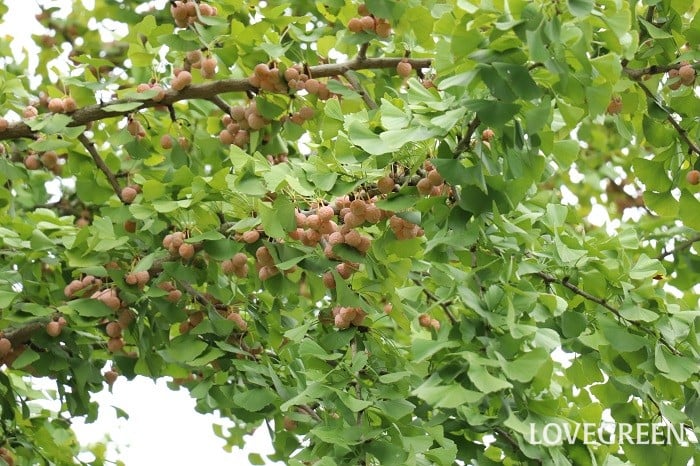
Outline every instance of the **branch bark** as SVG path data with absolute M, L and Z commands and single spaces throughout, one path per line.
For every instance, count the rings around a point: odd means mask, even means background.
M 144 109 L 159 106 L 169 106 L 179 101 L 197 99 L 210 100 L 216 95 L 233 92 L 244 92 L 253 93 L 259 90 L 250 84 L 247 79 L 241 79 L 231 78 L 189 86 L 179 91 L 171 89 L 167 90 L 163 99 L 158 102 L 151 100 L 138 101 L 131 99 L 121 99 L 80 108 L 70 114 L 73 120 L 69 126 L 80 126 L 88 123 L 113 117 L 118 117 Z M 337 76 L 342 75 L 351 70 L 394 68 L 403 58 L 366 58 L 358 57 L 347 62 L 332 64 L 325 64 L 309 67 L 309 72 L 316 78 Z M 25 122 L 18 122 L 11 125 L 4 131 L 0 133 L 0 141 L 21 138 L 32 138 L 36 134 Z M 125 111 L 112 110 L 110 106 L 130 102 L 140 102 L 139 107 Z M 408 59 L 414 69 L 430 67 L 431 59 Z
M 109 168 L 97 151 L 93 142 L 92 142 L 86 137 L 84 133 L 81 133 L 78 137 L 78 139 L 93 159 L 98 168 L 104 173 L 118 198 L 123 202 L 121 195 L 121 188 L 114 173 Z

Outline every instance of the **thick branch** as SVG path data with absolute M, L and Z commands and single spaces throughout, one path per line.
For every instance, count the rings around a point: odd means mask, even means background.
M 247 79 L 241 79 L 231 78 L 189 86 L 179 91 L 171 89 L 167 90 L 163 99 L 157 102 L 150 99 L 142 101 L 138 101 L 131 99 L 121 99 L 80 108 L 70 115 L 74 121 L 68 126 L 79 126 L 103 119 L 121 116 L 147 108 L 158 106 L 167 106 L 183 100 L 200 99 L 209 100 L 216 95 L 232 92 L 254 92 L 258 89 L 249 84 Z M 347 62 L 334 64 L 325 64 L 309 67 L 310 74 L 316 78 L 337 76 L 345 73 L 350 70 L 394 68 L 403 58 L 366 58 L 362 59 L 358 57 Z M 28 125 L 23 122 L 13 124 L 0 134 L 0 140 L 24 138 L 31 138 L 35 134 Z M 111 105 L 135 102 L 140 102 L 139 107 L 127 111 L 110 109 Z M 414 69 L 430 67 L 431 59 L 408 59 Z
M 9 339 L 13 347 L 17 347 L 18 345 L 29 341 L 33 334 L 41 330 L 46 328 L 47 323 L 50 322 L 51 318 L 43 318 L 39 320 L 31 322 L 25 325 L 4 331 L 3 334 L 5 338 Z
M 121 188 L 114 173 L 111 171 L 97 151 L 93 142 L 92 142 L 86 137 L 84 133 L 81 133 L 78 137 L 78 139 L 81 143 L 84 146 L 95 162 L 98 168 L 104 173 L 117 196 L 123 201 L 121 197 Z

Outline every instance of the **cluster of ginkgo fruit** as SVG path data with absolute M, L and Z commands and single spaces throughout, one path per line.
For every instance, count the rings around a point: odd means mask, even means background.
M 362 4 L 358 6 L 358 13 L 359 17 L 354 17 L 349 20 L 347 26 L 348 30 L 355 33 L 366 32 L 373 33 L 382 38 L 388 38 L 391 34 L 391 24 L 385 19 L 376 17 L 370 13 L 366 5 Z
M 52 150 L 44 152 L 40 155 L 35 152 L 30 151 L 24 158 L 24 165 L 29 170 L 37 170 L 43 167 L 49 170 L 56 175 L 61 175 L 62 171 L 62 160 L 66 155 L 60 155 L 56 152 Z
M 682 62 L 678 68 L 673 68 L 668 71 L 669 83 L 669 87 L 673 90 L 677 90 L 683 85 L 688 86 L 692 86 L 695 80 L 696 72 L 692 66 L 686 62 Z
M 171 3 L 170 11 L 175 23 L 178 27 L 185 28 L 196 22 L 200 22 L 199 16 L 205 17 L 210 16 L 217 16 L 218 12 L 216 7 L 210 5 L 203 2 L 199 2 L 192 0 L 178 0 Z
M 364 323 L 367 313 L 359 307 L 336 307 L 332 309 L 332 315 L 334 319 L 334 326 L 339 329 L 346 329 L 351 326 L 360 326 Z
M 195 247 L 193 244 L 185 242 L 186 238 L 186 234 L 180 231 L 176 231 L 165 236 L 162 242 L 163 247 L 169 251 L 171 255 L 181 258 L 185 260 L 189 260 L 193 258 L 196 252 Z

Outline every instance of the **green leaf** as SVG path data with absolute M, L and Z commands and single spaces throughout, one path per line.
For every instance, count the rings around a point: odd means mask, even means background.
M 471 364 L 468 370 L 469 377 L 480 392 L 486 394 L 510 388 L 512 388 L 512 384 L 500 378 L 498 378 L 490 374 L 485 368 L 478 365 Z
M 593 0 L 567 0 L 567 5 L 570 11 L 574 16 L 579 17 L 583 17 L 588 16 L 591 12 L 593 8 L 594 4 Z
M 476 391 L 466 389 L 461 386 L 456 384 L 439 386 L 427 386 L 425 384 L 413 390 L 412 394 L 420 398 L 427 403 L 437 408 L 455 408 L 462 405 L 475 403 L 479 401 L 483 398 L 483 394 Z
M 166 361 L 186 363 L 192 361 L 203 353 L 208 347 L 207 343 L 191 335 L 182 335 L 172 340 L 167 348 L 158 352 Z
M 233 396 L 233 400 L 237 405 L 250 412 L 256 412 L 261 410 L 272 403 L 278 398 L 275 392 L 267 388 L 256 388 L 250 390 L 240 391 Z
M 68 307 L 77 313 L 80 317 L 105 317 L 113 314 L 113 310 L 99 300 L 86 298 L 87 299 L 79 299 L 70 301 L 67 303 Z
M 636 263 L 630 270 L 629 274 L 630 278 L 639 280 L 649 278 L 658 275 L 664 275 L 665 271 L 661 263 L 656 259 L 649 258 L 646 254 L 642 254 Z

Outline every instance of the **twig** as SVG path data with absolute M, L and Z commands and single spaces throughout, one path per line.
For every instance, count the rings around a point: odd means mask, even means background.
M 359 50 L 358 51 L 356 59 L 361 61 L 367 59 L 366 54 L 369 46 L 369 42 L 366 42 L 361 45 Z
M 177 280 L 187 293 L 193 296 L 196 301 L 205 306 L 214 306 L 203 294 L 198 291 L 187 282 L 181 280 Z
M 368 108 L 373 109 L 377 109 L 378 107 L 376 103 L 369 95 L 364 89 L 358 79 L 349 72 L 342 74 L 345 78 L 352 87 L 363 99 Z
M 578 295 L 590 301 L 598 304 L 612 313 L 618 318 L 626 322 L 648 334 L 656 338 L 657 336 L 653 331 L 645 327 L 638 322 L 628 319 L 621 315 L 619 310 L 611 305 L 604 299 L 593 295 L 583 290 L 570 282 L 568 277 L 561 279 L 540 271 L 535 274 L 543 280 L 547 284 L 556 283 L 561 285 Z M 670 344 L 662 335 L 658 335 L 658 341 L 665 346 L 675 355 L 682 355 L 682 353 Z
M 672 255 L 676 253 L 690 248 L 696 242 L 700 241 L 700 234 L 699 234 L 685 241 L 678 243 L 674 248 L 670 250 L 666 250 L 665 245 L 661 252 L 656 258 L 658 260 L 664 260 L 667 256 Z
M 474 133 L 481 122 L 477 115 L 475 116 L 468 126 L 466 132 L 464 136 L 458 143 L 454 151 L 454 155 L 457 156 L 469 148 Z
M 421 287 L 424 293 L 428 299 L 440 305 L 443 310 L 453 325 L 457 323 L 456 319 L 448 307 L 454 302 L 451 300 L 443 301 L 439 299 L 436 295 L 429 290 L 417 279 L 411 279 L 416 285 Z
M 173 105 L 169 105 L 167 106 L 170 118 L 173 123 L 176 122 L 177 118 L 174 107 Z
M 179 91 L 171 89 L 165 91 L 165 97 L 157 102 L 151 99 L 144 100 L 120 99 L 80 108 L 70 114 L 72 121 L 69 126 L 73 127 L 108 118 L 121 116 L 144 109 L 159 106 L 167 106 L 183 100 L 200 99 L 208 100 L 217 95 L 232 92 L 243 92 L 254 93 L 257 89 L 249 84 L 247 79 L 230 78 L 195 85 L 191 85 Z M 308 67 L 310 74 L 317 78 L 338 76 L 352 70 L 395 68 L 403 59 L 398 57 L 366 58 L 358 58 L 346 62 L 331 64 L 324 64 Z M 0 133 L 0 141 L 22 138 L 32 138 L 35 133 L 27 124 L 22 121 L 11 125 L 4 131 Z M 428 68 L 431 64 L 431 59 L 407 59 L 413 68 Z M 131 102 L 138 102 L 139 106 L 126 111 L 116 110 L 111 106 Z
M 307 414 L 315 420 L 319 422 L 322 421 L 321 417 L 310 407 L 307 405 L 298 405 L 297 408 L 301 410 Z
M 121 194 L 121 188 L 114 173 L 111 171 L 97 151 L 93 142 L 92 142 L 86 137 L 84 133 L 81 133 L 78 137 L 78 139 L 81 143 L 84 146 L 95 162 L 98 168 L 104 173 L 118 198 L 123 201 Z
M 514 440 L 510 434 L 503 429 L 499 427 L 495 427 L 493 431 L 501 437 L 516 450 L 524 454 L 521 449 L 518 443 Z M 527 458 L 532 461 L 536 464 L 542 464 L 542 460 Z
M 231 108 L 231 106 L 226 103 L 220 96 L 216 95 L 212 96 L 209 100 L 213 103 L 219 108 L 227 114 L 230 114 Z
M 628 62 L 626 59 L 622 61 L 623 72 L 631 79 L 637 81 L 641 80 L 645 76 L 657 74 L 661 74 L 666 73 L 671 70 L 680 68 L 680 63 L 678 63 L 667 65 L 654 65 L 644 68 L 639 69 L 629 68 L 626 66 Z

